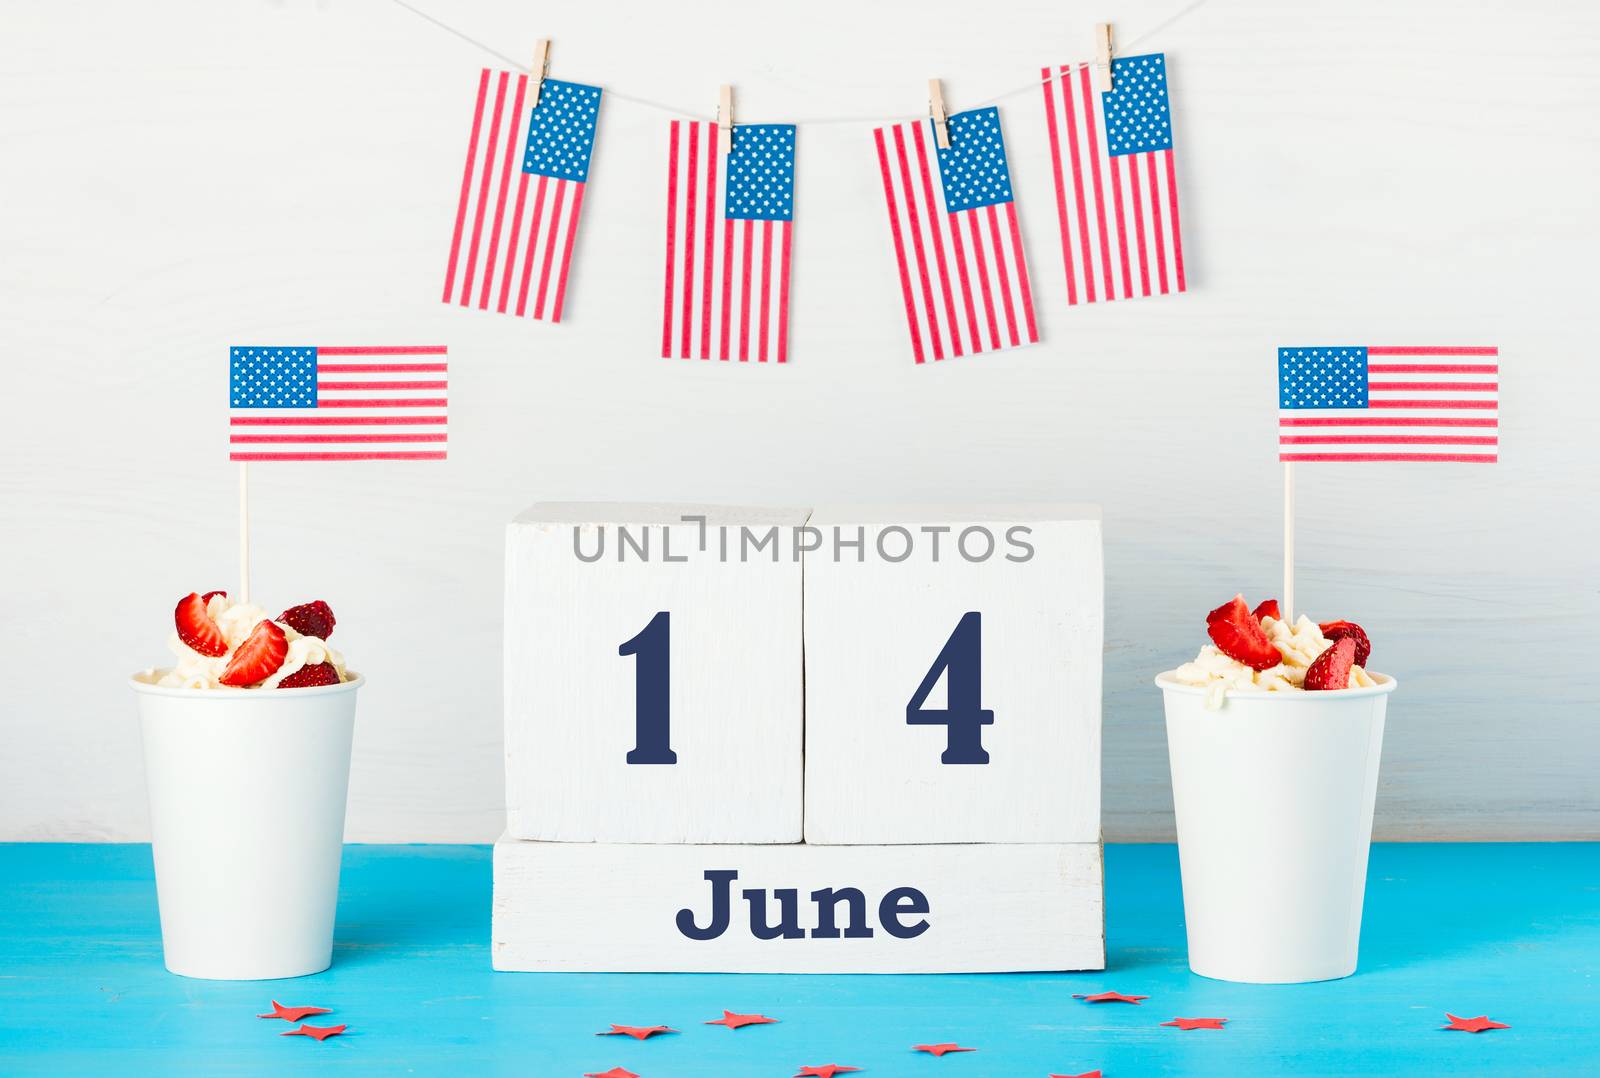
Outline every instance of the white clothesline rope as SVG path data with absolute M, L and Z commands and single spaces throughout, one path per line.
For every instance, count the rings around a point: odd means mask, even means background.
M 404 0 L 391 0 L 398 6 L 508 65 L 510 69 L 532 74 L 530 65 L 496 49 Z M 625 93 L 607 86 L 604 90 L 605 96 L 660 111 L 671 116 L 709 121 L 715 118 L 707 113 Z M 1193 0 L 1189 4 L 1148 29 L 1123 42 L 1118 42 L 1118 53 L 1125 53 L 1206 5 L 1211 0 Z M 804 118 L 793 121 L 800 126 L 815 126 L 853 124 L 879 124 L 885 122 L 885 115 Z M 1036 90 L 1044 80 L 1034 79 L 1024 84 L 993 95 L 966 108 L 982 108 Z

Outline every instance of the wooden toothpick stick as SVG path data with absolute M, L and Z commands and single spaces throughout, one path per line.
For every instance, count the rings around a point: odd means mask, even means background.
M 1284 620 L 1292 625 L 1294 616 L 1294 518 L 1295 514 L 1294 467 L 1293 462 L 1284 462 L 1283 576 L 1283 591 L 1281 608 Z
M 240 462 L 239 509 L 239 587 L 238 602 L 244 603 L 249 601 L 250 587 L 249 513 L 248 462 Z

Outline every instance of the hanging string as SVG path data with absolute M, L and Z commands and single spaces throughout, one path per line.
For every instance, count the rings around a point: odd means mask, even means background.
M 532 74 L 531 69 L 527 64 L 500 51 L 404 0 L 390 0 L 396 5 L 506 64 L 510 69 Z M 709 121 L 715 119 L 712 115 L 625 93 L 607 86 L 604 91 L 607 99 L 618 99 L 676 117 Z M 1119 43 L 1119 52 L 1129 52 L 1136 46 L 1170 27 L 1206 5 L 1211 0 L 1193 0 L 1189 4 L 1138 35 Z M 886 118 L 880 114 L 815 118 L 805 118 L 795 121 L 801 126 L 827 126 L 847 124 L 881 124 Z M 1045 80 L 1035 78 L 1022 85 L 1000 92 L 969 107 L 978 108 L 990 106 L 1020 95 L 1035 92 Z

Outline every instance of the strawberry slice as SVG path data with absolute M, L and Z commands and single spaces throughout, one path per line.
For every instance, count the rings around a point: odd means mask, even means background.
M 222 684 L 237 687 L 253 685 L 272 675 L 282 666 L 288 650 L 287 638 L 283 630 L 273 622 L 264 620 L 257 624 L 244 642 L 240 644 L 219 679 Z
M 1371 644 L 1368 636 L 1361 626 L 1352 622 L 1341 620 L 1318 625 L 1325 638 L 1334 641 L 1350 637 L 1355 643 L 1355 665 L 1366 666 L 1371 654 Z
M 1356 644 L 1353 638 L 1347 636 L 1340 639 L 1322 652 L 1306 671 L 1303 687 L 1309 691 L 1345 689 L 1349 687 L 1350 672 L 1355 660 Z
M 1281 655 L 1267 636 L 1258 619 L 1253 616 L 1242 595 L 1238 596 L 1207 614 L 1208 633 L 1214 644 L 1225 654 L 1243 664 L 1257 670 L 1265 670 L 1277 665 L 1282 661 Z
M 326 639 L 330 636 L 336 623 L 333 612 L 326 602 L 319 600 L 298 605 L 283 612 L 277 620 L 287 625 L 303 636 L 308 636 Z
M 197 593 L 192 593 L 178 602 L 175 611 L 175 623 L 178 636 L 184 644 L 201 655 L 218 658 L 228 652 L 227 642 L 216 622 L 207 614 L 205 598 Z
M 340 678 L 336 668 L 329 661 L 314 665 L 307 665 L 284 678 L 278 684 L 279 688 L 309 687 L 339 684 Z
M 220 595 L 226 597 L 228 593 L 224 590 L 216 590 L 201 594 L 202 601 L 208 604 L 213 597 Z
M 1264 617 L 1269 616 L 1276 620 L 1282 620 L 1278 602 L 1275 598 L 1262 601 L 1251 613 L 1258 621 Z

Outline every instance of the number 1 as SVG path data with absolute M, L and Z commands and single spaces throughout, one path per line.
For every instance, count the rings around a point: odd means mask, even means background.
M 620 656 L 636 655 L 636 687 L 635 691 L 636 745 L 626 755 L 627 764 L 676 764 L 676 754 L 670 747 L 670 617 L 669 611 L 659 611 L 639 633 L 618 647 Z

